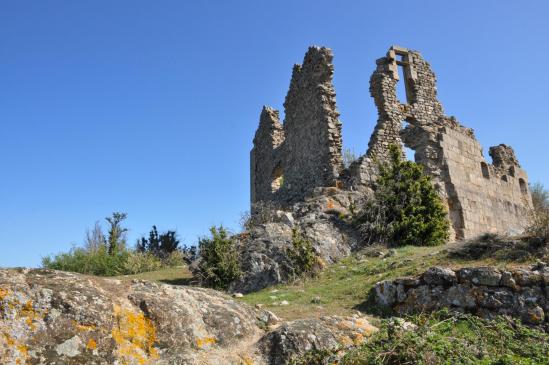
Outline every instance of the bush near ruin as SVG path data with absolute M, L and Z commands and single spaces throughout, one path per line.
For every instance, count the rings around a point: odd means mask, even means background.
M 374 198 L 366 203 L 362 213 L 356 220 L 359 229 L 367 241 L 372 242 L 385 243 L 395 246 L 411 245 L 418 246 L 433 246 L 443 244 L 448 238 L 449 225 L 446 213 L 441 200 L 435 190 L 429 177 L 423 173 L 423 168 L 414 162 L 403 160 L 400 149 L 395 145 L 390 145 L 390 161 L 379 164 L 379 176 L 376 181 Z
M 211 238 L 203 238 L 199 240 L 199 261 L 195 273 L 202 284 L 217 289 L 226 289 L 230 283 L 237 279 L 241 274 L 240 266 L 236 244 L 234 240 L 223 226 L 219 227 L 210 227 Z

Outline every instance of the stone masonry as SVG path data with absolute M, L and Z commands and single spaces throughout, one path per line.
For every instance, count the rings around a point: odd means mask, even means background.
M 332 82 L 333 73 L 332 52 L 329 48 L 311 47 L 306 54 L 302 65 L 294 65 L 290 87 L 284 104 L 285 112 L 284 124 L 280 123 L 278 111 L 268 107 L 263 108 L 259 127 L 254 138 L 254 147 L 251 152 L 251 202 L 268 201 L 283 203 L 300 201 L 316 187 L 336 186 L 340 173 L 343 168 L 341 153 L 341 125 L 335 101 L 335 92 Z
M 452 237 L 456 239 L 472 238 L 484 233 L 520 233 L 524 230 L 526 214 L 531 205 L 527 174 L 521 167 L 511 147 L 503 144 L 488 149 L 493 163 L 486 161 L 472 129 L 463 126 L 452 116 L 446 116 L 437 96 L 435 75 L 430 66 L 418 52 L 393 45 L 384 57 L 377 60 L 375 69 L 370 79 L 370 91 L 378 110 L 378 120 L 370 139 L 367 152 L 345 170 L 342 166 L 341 151 L 341 125 L 335 102 L 335 92 L 332 83 L 333 67 L 331 50 L 312 46 L 305 56 L 303 64 L 294 66 L 291 84 L 285 103 L 285 122 L 281 124 L 276 110 L 264 106 L 251 153 L 251 205 L 260 202 L 273 202 L 283 206 L 304 200 L 318 187 L 331 187 L 356 191 L 368 190 L 376 178 L 376 165 L 386 159 L 389 145 L 405 146 L 415 151 L 415 161 L 423 165 L 425 172 L 432 177 L 435 187 L 447 207 L 452 229 Z M 405 100 L 399 100 L 397 94 L 397 82 L 403 82 L 406 92 Z
M 374 298 L 377 304 L 392 309 L 399 314 L 427 312 L 445 308 L 462 312 L 469 312 L 487 318 L 492 318 L 498 315 L 506 315 L 516 317 L 529 324 L 547 326 L 544 321 L 549 313 L 549 266 L 544 263 L 539 263 L 528 269 L 519 268 L 508 271 L 502 270 L 492 267 L 463 268 L 456 270 L 440 267 L 432 267 L 418 277 L 389 280 L 377 283 L 373 290 Z

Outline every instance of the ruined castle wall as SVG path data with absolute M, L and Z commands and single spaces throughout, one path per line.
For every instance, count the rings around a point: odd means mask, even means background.
M 281 182 L 277 174 L 281 169 L 281 162 L 279 148 L 284 140 L 284 133 L 282 125 L 279 119 L 279 111 L 264 105 L 261 113 L 259 126 L 254 137 L 254 146 L 250 154 L 251 184 L 251 202 L 272 200 L 272 191 L 277 187 L 276 184 Z
M 459 229 L 461 238 L 474 237 L 487 232 L 520 234 L 524 229 L 528 214 L 527 210 L 531 202 L 527 184 L 528 179 L 526 173 L 518 165 L 513 165 L 513 176 L 507 171 L 500 170 L 495 166 L 490 164 L 483 158 L 481 145 L 473 136 L 465 135 L 448 127 L 441 135 L 440 145 L 443 152 L 444 161 L 447 166 L 448 176 L 446 177 L 453 186 L 453 191 L 449 192 L 450 197 L 459 202 L 461 214 L 461 220 Z
M 302 201 L 317 188 L 335 186 L 363 192 L 369 191 L 376 176 L 377 164 L 387 158 L 389 145 L 394 144 L 400 147 L 404 156 L 402 145 L 415 150 L 415 161 L 423 165 L 426 173 L 432 177 L 434 186 L 448 209 L 452 237 L 458 239 L 473 237 L 487 232 L 500 233 L 517 233 L 523 230 L 531 200 L 526 173 L 520 166 L 511 147 L 501 145 L 490 148 L 493 164 L 488 163 L 482 155 L 482 149 L 472 130 L 463 126 L 453 117 L 446 116 L 437 96 L 435 75 L 430 66 L 418 52 L 392 46 L 385 57 L 376 60 L 376 68 L 370 80 L 370 91 L 378 110 L 378 120 L 369 142 L 368 152 L 343 172 L 341 152 L 341 126 L 335 100 L 335 93 L 332 81 L 333 76 L 332 51 L 326 48 L 311 47 L 306 54 L 302 65 L 294 65 L 290 87 L 285 102 L 285 120 L 281 125 L 277 110 L 267 107 L 263 109 L 251 154 L 251 202 L 269 201 L 284 205 Z M 404 83 L 406 92 L 405 100 L 398 100 L 396 88 L 398 81 Z M 403 72 L 403 77 L 399 76 L 399 67 Z
M 378 110 L 378 123 L 371 138 L 367 154 L 360 169 L 353 168 L 361 173 L 352 180 L 356 185 L 368 183 L 363 176 L 372 177 L 365 172 L 373 164 L 373 160 L 382 159 L 389 143 L 402 143 L 415 151 L 415 160 L 423 165 L 425 172 L 432 177 L 435 187 L 447 206 L 452 229 L 451 235 L 457 239 L 473 237 L 487 232 L 502 233 L 518 233 L 524 229 L 526 212 L 531 203 L 526 172 L 521 169 L 511 148 L 503 145 L 490 149 L 494 159 L 494 165 L 489 164 L 482 155 L 482 148 L 471 129 L 464 127 L 453 117 L 445 116 L 442 106 L 437 97 L 436 88 L 436 78 L 428 63 L 417 52 L 398 47 L 392 47 L 384 58 L 376 61 L 377 67 L 372 76 L 370 89 Z M 396 95 L 396 82 L 405 82 L 406 100 L 397 100 Z M 398 66 L 403 67 L 404 79 L 399 81 Z
M 335 186 L 342 168 L 341 145 L 341 126 L 335 100 L 335 92 L 332 82 L 333 72 L 332 53 L 329 48 L 311 47 L 306 54 L 302 65 L 294 65 L 290 87 L 284 103 L 285 111 L 285 119 L 282 128 L 283 140 L 275 148 L 269 131 L 265 133 L 261 123 L 255 138 L 252 153 L 251 181 L 252 187 L 252 204 L 258 201 L 271 201 L 283 204 L 302 200 L 317 187 Z M 278 124 L 276 130 L 280 134 Z

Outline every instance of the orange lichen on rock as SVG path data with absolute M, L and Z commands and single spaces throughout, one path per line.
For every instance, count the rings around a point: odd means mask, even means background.
M 35 310 L 34 308 L 31 300 L 27 300 L 25 304 L 22 307 L 20 311 L 21 316 L 25 318 L 25 323 L 28 325 L 31 330 L 35 329 L 34 321 L 39 317 L 39 315 Z
M 77 330 L 83 332 L 92 331 L 96 329 L 97 328 L 95 325 L 91 325 L 81 324 L 73 320 L 73 324 Z
M 3 300 L 7 295 L 8 297 L 9 292 L 8 290 L 4 288 L 0 288 L 0 300 Z
M 95 350 L 97 348 L 97 344 L 95 340 L 91 338 L 90 338 L 87 343 L 86 348 L 91 350 Z
M 156 331 L 152 321 L 141 312 L 137 313 L 129 309 L 123 308 L 115 304 L 113 309 L 115 318 L 115 322 L 112 329 L 111 334 L 117 346 L 117 355 L 122 364 L 146 364 L 159 357 L 157 351 L 154 347 L 156 339 Z
M 218 340 L 214 337 L 204 337 L 202 338 L 197 338 L 196 343 L 197 347 L 200 349 L 206 346 L 212 345 L 216 343 L 217 341 Z
M 348 336 L 344 335 L 339 338 L 339 343 L 345 347 L 349 347 L 354 345 L 354 343 L 352 339 Z
M 9 333 L 3 332 L 2 335 L 4 336 L 0 336 L 0 350 L 2 350 L 0 353 L 0 358 L 8 358 L 13 360 L 17 364 L 25 364 L 29 356 L 27 346 L 19 341 L 19 340 L 9 335 Z

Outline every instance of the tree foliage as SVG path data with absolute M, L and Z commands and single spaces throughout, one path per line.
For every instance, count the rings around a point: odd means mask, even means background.
M 241 274 L 239 259 L 235 241 L 230 236 L 226 229 L 222 226 L 217 229 L 215 226 L 210 228 L 211 238 L 204 237 L 199 240 L 199 250 L 200 260 L 198 266 L 198 270 L 202 280 L 205 285 L 218 289 L 227 289 L 230 283 L 238 278 Z
M 367 202 L 362 212 L 357 219 L 359 230 L 370 243 L 375 242 L 386 243 L 396 246 L 408 245 L 425 246 L 430 246 L 442 244 L 448 239 L 449 224 L 445 209 L 433 186 L 430 178 L 424 174 L 422 166 L 411 161 L 404 160 L 400 150 L 396 145 L 389 146 L 390 158 L 388 162 L 379 164 L 379 174 L 375 187 L 374 198 Z
M 540 238 L 544 239 L 545 242 L 549 242 L 549 192 L 541 183 L 537 183 L 530 186 L 533 207 L 529 217 L 529 225 L 527 228 L 527 233 Z
M 314 266 L 317 261 L 317 257 L 314 251 L 311 241 L 305 238 L 298 229 L 294 228 L 292 231 L 292 246 L 287 250 L 287 255 L 292 265 L 293 273 L 296 277 L 306 274 L 312 274 L 313 272 Z
M 169 256 L 174 251 L 178 250 L 180 241 L 178 240 L 177 235 L 175 231 L 167 231 L 163 233 L 159 234 L 156 226 L 153 226 L 149 234 L 149 238 L 142 237 L 138 242 L 135 249 L 139 252 L 152 254 L 157 257 L 163 259 Z
M 107 241 L 108 247 L 108 252 L 110 255 L 114 255 L 124 250 L 126 245 L 126 238 L 127 228 L 122 227 L 122 222 L 127 218 L 127 214 L 119 212 L 113 212 L 111 217 L 105 218 L 110 225 L 108 233 L 108 237 Z

